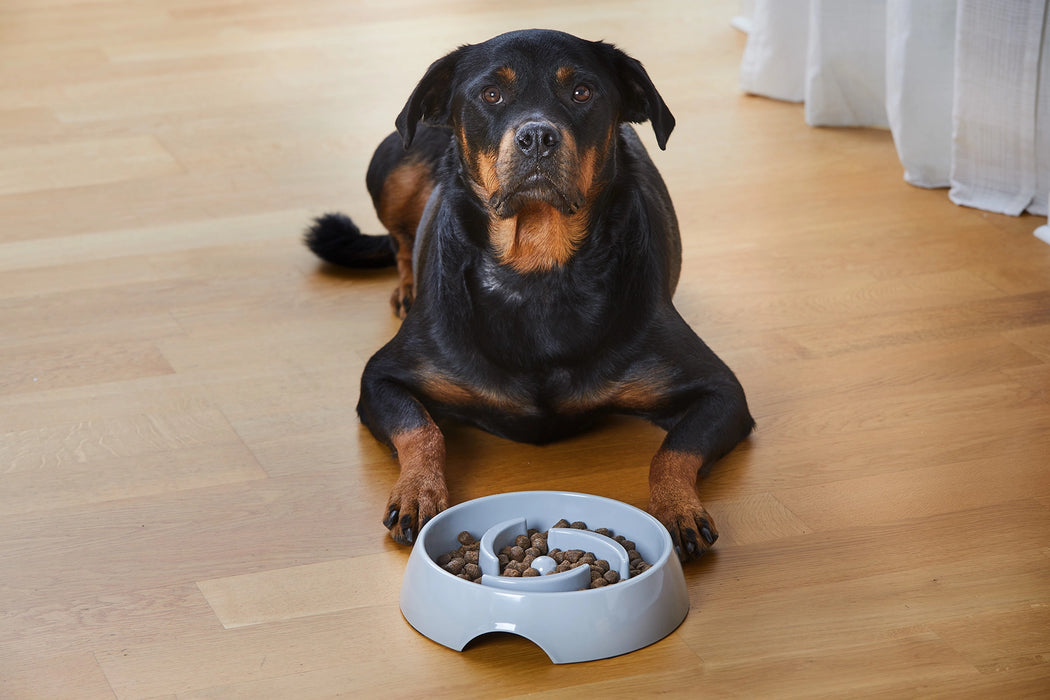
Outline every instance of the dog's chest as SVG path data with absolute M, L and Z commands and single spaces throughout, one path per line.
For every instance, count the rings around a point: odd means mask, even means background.
M 493 362 L 511 369 L 519 368 L 523 371 L 577 364 L 582 357 L 592 352 L 595 343 L 612 320 L 608 318 L 609 304 L 607 293 L 592 281 L 582 282 L 557 278 L 549 274 L 528 279 L 520 276 L 497 273 L 481 275 L 471 289 L 470 318 L 467 340 Z

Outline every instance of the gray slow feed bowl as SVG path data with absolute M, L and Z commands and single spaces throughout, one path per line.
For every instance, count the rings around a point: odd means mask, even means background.
M 598 496 L 571 492 L 535 491 L 500 494 L 465 502 L 443 511 L 423 527 L 408 560 L 400 596 L 400 608 L 406 620 L 424 636 L 459 652 L 474 638 L 490 632 L 514 633 L 535 643 L 556 663 L 572 663 L 611 657 L 639 649 L 668 636 L 684 619 L 690 606 L 683 572 L 666 529 L 653 516 L 625 503 Z M 598 589 L 579 590 L 589 583 L 589 567 L 525 578 L 498 577 L 496 553 L 529 527 L 548 532 L 548 545 L 562 549 L 583 549 L 609 561 L 627 579 Z M 459 578 L 437 565 L 436 558 L 458 548 L 457 535 L 465 529 L 481 540 L 479 565 L 484 575 L 480 584 Z M 615 540 L 587 531 L 551 528 L 561 519 L 586 522 L 589 528 L 606 528 L 635 542 L 639 553 L 652 567 L 637 576 L 627 578 L 627 554 Z

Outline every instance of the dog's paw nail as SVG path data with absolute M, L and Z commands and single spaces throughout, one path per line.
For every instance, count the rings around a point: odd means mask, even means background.
M 701 528 L 701 534 L 708 545 L 713 545 L 717 539 L 719 535 L 713 533 L 708 527 L 705 526 Z
M 414 540 L 414 518 L 410 515 L 407 514 L 402 516 L 399 523 L 403 538 L 406 543 L 412 543 Z
M 389 530 L 393 528 L 399 517 L 399 508 L 395 505 L 391 505 L 387 515 L 383 520 L 384 526 Z
M 686 552 L 689 556 L 693 556 L 697 554 L 699 547 L 697 540 L 697 534 L 695 530 L 691 529 L 686 529 L 683 534 L 684 534 Z

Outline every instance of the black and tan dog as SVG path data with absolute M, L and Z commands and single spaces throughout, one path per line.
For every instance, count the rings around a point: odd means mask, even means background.
M 365 178 L 379 217 L 391 236 L 365 236 L 341 214 L 319 218 L 306 236 L 308 246 L 324 260 L 347 266 L 397 265 L 400 279 L 392 304 L 404 320 L 396 336 L 368 361 L 362 380 L 358 415 L 375 436 L 395 449 L 401 470 L 383 518 L 395 541 L 411 543 L 424 523 L 448 505 L 444 438 L 435 420 L 457 419 L 513 440 L 542 443 L 578 433 L 609 412 L 643 416 L 669 431 L 649 468 L 649 511 L 666 525 L 683 559 L 701 556 L 718 534 L 696 493 L 697 471 L 729 452 L 754 426 L 738 379 L 686 324 L 671 303 L 682 261 L 677 221 L 663 181 L 629 123 L 649 120 L 663 149 L 675 120 L 640 63 L 607 43 L 585 41 L 561 32 L 531 30 L 505 34 L 480 44 L 461 47 L 431 65 L 396 120 L 397 131 L 380 144 Z

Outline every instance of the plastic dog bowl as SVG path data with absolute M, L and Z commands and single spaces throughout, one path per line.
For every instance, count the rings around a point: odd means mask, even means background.
M 574 663 L 625 654 L 658 641 L 676 629 L 688 613 L 689 603 L 683 572 L 666 529 L 648 513 L 621 502 L 598 496 L 571 492 L 533 491 L 500 494 L 465 502 L 443 511 L 422 528 L 408 561 L 400 595 L 400 609 L 411 626 L 430 639 L 459 652 L 477 636 L 496 631 L 517 634 L 537 644 L 554 663 Z M 548 546 L 593 552 L 621 573 L 621 581 L 601 588 L 580 590 L 590 582 L 590 567 L 582 566 L 565 572 L 518 578 L 498 576 L 497 552 L 529 527 L 548 532 Z M 436 563 L 438 557 L 458 548 L 457 535 L 465 529 L 481 541 L 479 565 L 483 573 L 481 584 L 454 576 Z M 586 523 L 589 528 L 606 528 L 635 542 L 638 551 L 652 567 L 637 576 L 628 577 L 628 558 L 622 546 L 613 539 L 588 531 L 552 528 L 562 518 Z M 547 568 L 540 557 L 532 565 L 542 572 Z

